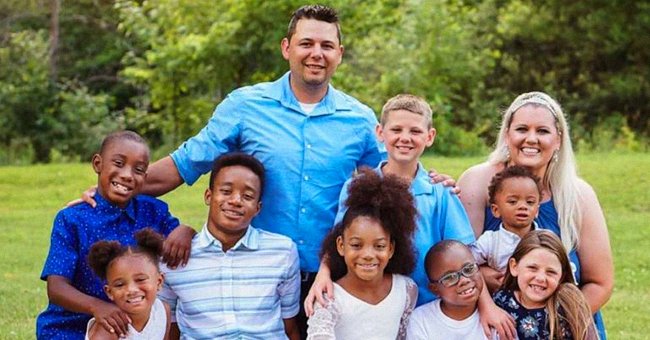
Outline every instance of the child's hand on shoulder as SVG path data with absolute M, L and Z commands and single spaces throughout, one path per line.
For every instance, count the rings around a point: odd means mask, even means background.
M 94 306 L 92 311 L 96 324 L 100 325 L 110 333 L 116 334 L 120 337 L 125 337 L 128 332 L 128 325 L 132 322 L 128 315 L 114 304 L 108 302 L 104 302 L 95 306 Z
M 193 228 L 185 225 L 180 225 L 173 230 L 165 240 L 163 246 L 163 262 L 166 263 L 169 268 L 174 269 L 180 265 L 185 266 L 189 260 L 192 240 L 196 232 Z

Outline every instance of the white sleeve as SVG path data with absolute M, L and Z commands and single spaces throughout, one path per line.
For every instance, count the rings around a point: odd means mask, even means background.
M 341 312 L 336 301 L 328 301 L 326 295 L 327 306 L 323 307 L 317 302 L 314 303 L 314 313 L 307 321 L 308 328 L 307 329 L 307 340 L 335 340 L 335 328 Z

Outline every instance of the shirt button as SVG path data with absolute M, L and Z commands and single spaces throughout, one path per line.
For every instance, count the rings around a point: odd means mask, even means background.
M 304 240 L 298 240 L 299 245 L 300 244 L 304 244 Z
M 309 176 L 305 175 L 304 178 L 305 181 L 308 181 L 309 180 Z
M 311 144 L 307 144 L 307 148 L 310 149 L 312 148 L 312 145 Z
M 306 212 L 306 209 L 305 208 L 301 208 L 301 212 L 304 213 Z

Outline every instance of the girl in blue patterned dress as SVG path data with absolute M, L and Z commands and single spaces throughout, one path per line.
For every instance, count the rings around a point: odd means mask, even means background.
M 524 236 L 509 259 L 507 272 L 501 289 L 494 294 L 495 304 L 508 312 L 515 319 L 517 335 L 520 340 L 527 339 L 598 339 L 589 307 L 583 295 L 574 282 L 568 256 L 559 238 L 552 232 L 545 230 L 534 230 Z

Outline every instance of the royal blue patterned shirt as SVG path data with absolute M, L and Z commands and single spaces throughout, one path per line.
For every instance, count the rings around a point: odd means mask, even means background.
M 135 196 L 124 209 L 109 202 L 97 193 L 95 199 L 98 205 L 94 208 L 85 203 L 61 209 L 54 220 L 49 251 L 41 276 L 41 280 L 47 280 L 48 275 L 58 275 L 67 278 L 76 289 L 85 294 L 109 301 L 103 290 L 104 282 L 93 273 L 87 262 L 87 255 L 92 244 L 101 240 L 115 240 L 123 244 L 131 245 L 135 244 L 134 232 L 149 227 L 166 236 L 179 225 L 179 221 L 169 213 L 167 204 L 155 198 L 144 195 Z M 84 339 L 87 323 L 92 316 L 69 311 L 49 301 L 48 307 L 38 316 L 36 323 L 37 339 Z

